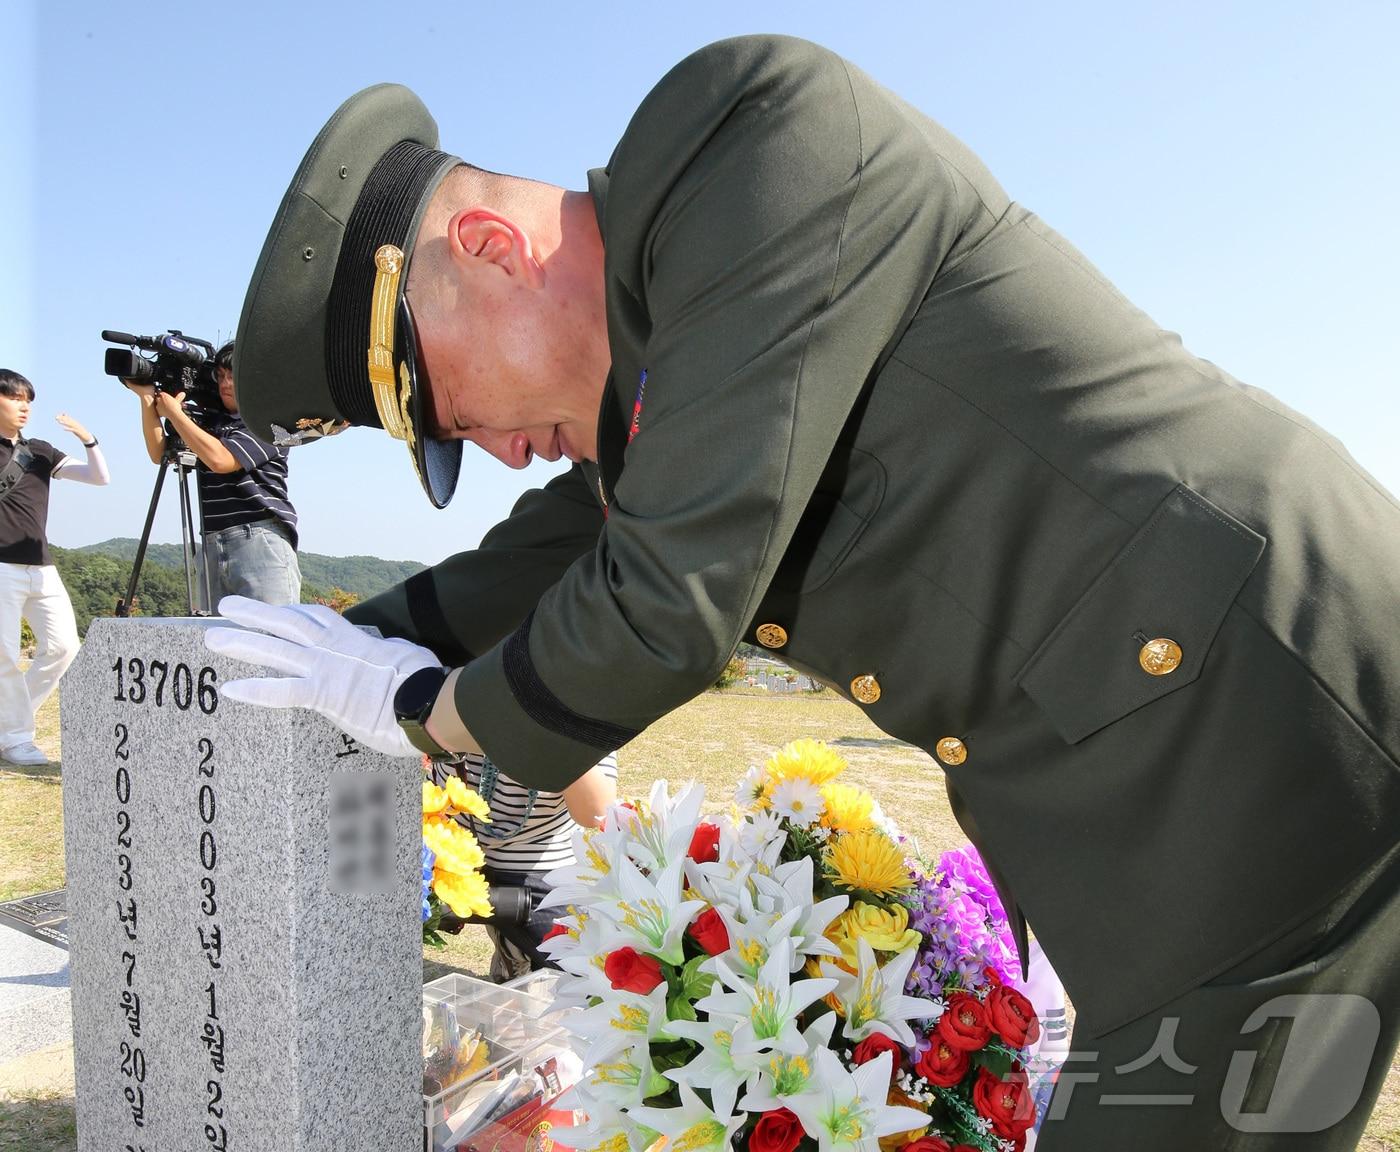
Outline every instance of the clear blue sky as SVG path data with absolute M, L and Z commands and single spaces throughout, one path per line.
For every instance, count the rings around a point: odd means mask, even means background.
M 101 437 L 114 477 L 109 489 L 57 485 L 50 520 L 51 540 L 69 547 L 139 532 L 155 474 L 141 447 L 136 400 L 102 370 L 101 328 L 153 333 L 172 326 L 217 342 L 233 334 L 251 268 L 288 179 L 317 129 L 345 96 L 370 83 L 394 79 L 417 90 L 439 122 L 445 149 L 485 166 L 582 189 L 587 168 L 604 164 L 638 100 L 675 61 L 709 40 L 757 30 L 799 34 L 833 47 L 955 131 L 985 159 L 1011 194 L 1067 235 L 1137 303 L 1198 353 L 1319 421 L 1392 491 L 1400 491 L 1400 210 L 1400 69 L 1400 6 L 1388 0 L 1299 3 L 869 3 L 544 4 L 249 2 L 223 5 L 0 0 L 8 49 L 0 130 L 6 173 L 0 187 L 7 253 L 0 281 L 0 364 L 26 372 L 40 390 L 29 433 L 77 448 L 53 417 L 67 409 Z M 525 487 L 543 482 L 558 465 L 514 473 L 469 447 L 458 497 L 444 512 L 430 509 L 399 445 L 378 432 L 354 431 L 292 454 L 292 489 L 309 551 L 432 561 L 473 545 Z M 178 538 L 177 502 L 168 490 L 153 538 Z

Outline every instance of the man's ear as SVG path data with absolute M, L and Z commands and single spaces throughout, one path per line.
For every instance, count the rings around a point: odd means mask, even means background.
M 486 208 L 479 207 L 462 210 L 453 215 L 448 226 L 449 249 L 455 257 L 473 262 L 482 270 L 497 270 L 513 277 L 522 277 L 525 283 L 534 286 L 542 277 L 542 271 L 534 257 L 530 234 L 517 222 Z

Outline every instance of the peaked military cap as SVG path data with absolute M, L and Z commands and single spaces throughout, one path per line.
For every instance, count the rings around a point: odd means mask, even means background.
M 255 267 L 238 325 L 234 371 L 241 415 L 257 436 L 281 445 L 304 443 L 355 425 L 380 427 L 407 443 L 418 477 L 434 506 L 445 507 L 454 492 L 460 468 L 461 441 L 433 441 L 423 434 L 423 397 L 417 370 L 417 344 L 404 292 L 416 236 L 431 195 L 459 159 L 438 150 L 438 126 L 420 100 L 402 85 L 382 84 L 363 90 L 345 101 L 315 137 L 284 196 Z

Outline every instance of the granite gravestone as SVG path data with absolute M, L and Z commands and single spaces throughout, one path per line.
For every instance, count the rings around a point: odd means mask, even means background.
M 65 831 L 79 1150 L 83 1152 L 293 1152 L 414 1149 L 421 1146 L 420 777 L 413 762 L 364 749 L 311 712 L 265 710 L 221 699 L 220 684 L 255 670 L 207 651 L 202 634 L 225 621 L 96 618 L 64 683 L 61 709 Z

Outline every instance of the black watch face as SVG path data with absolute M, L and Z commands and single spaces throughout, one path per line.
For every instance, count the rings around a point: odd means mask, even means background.
M 394 701 L 395 716 L 400 719 L 418 719 L 423 711 L 434 703 L 447 676 L 441 669 L 427 668 L 411 674 L 398 689 Z

